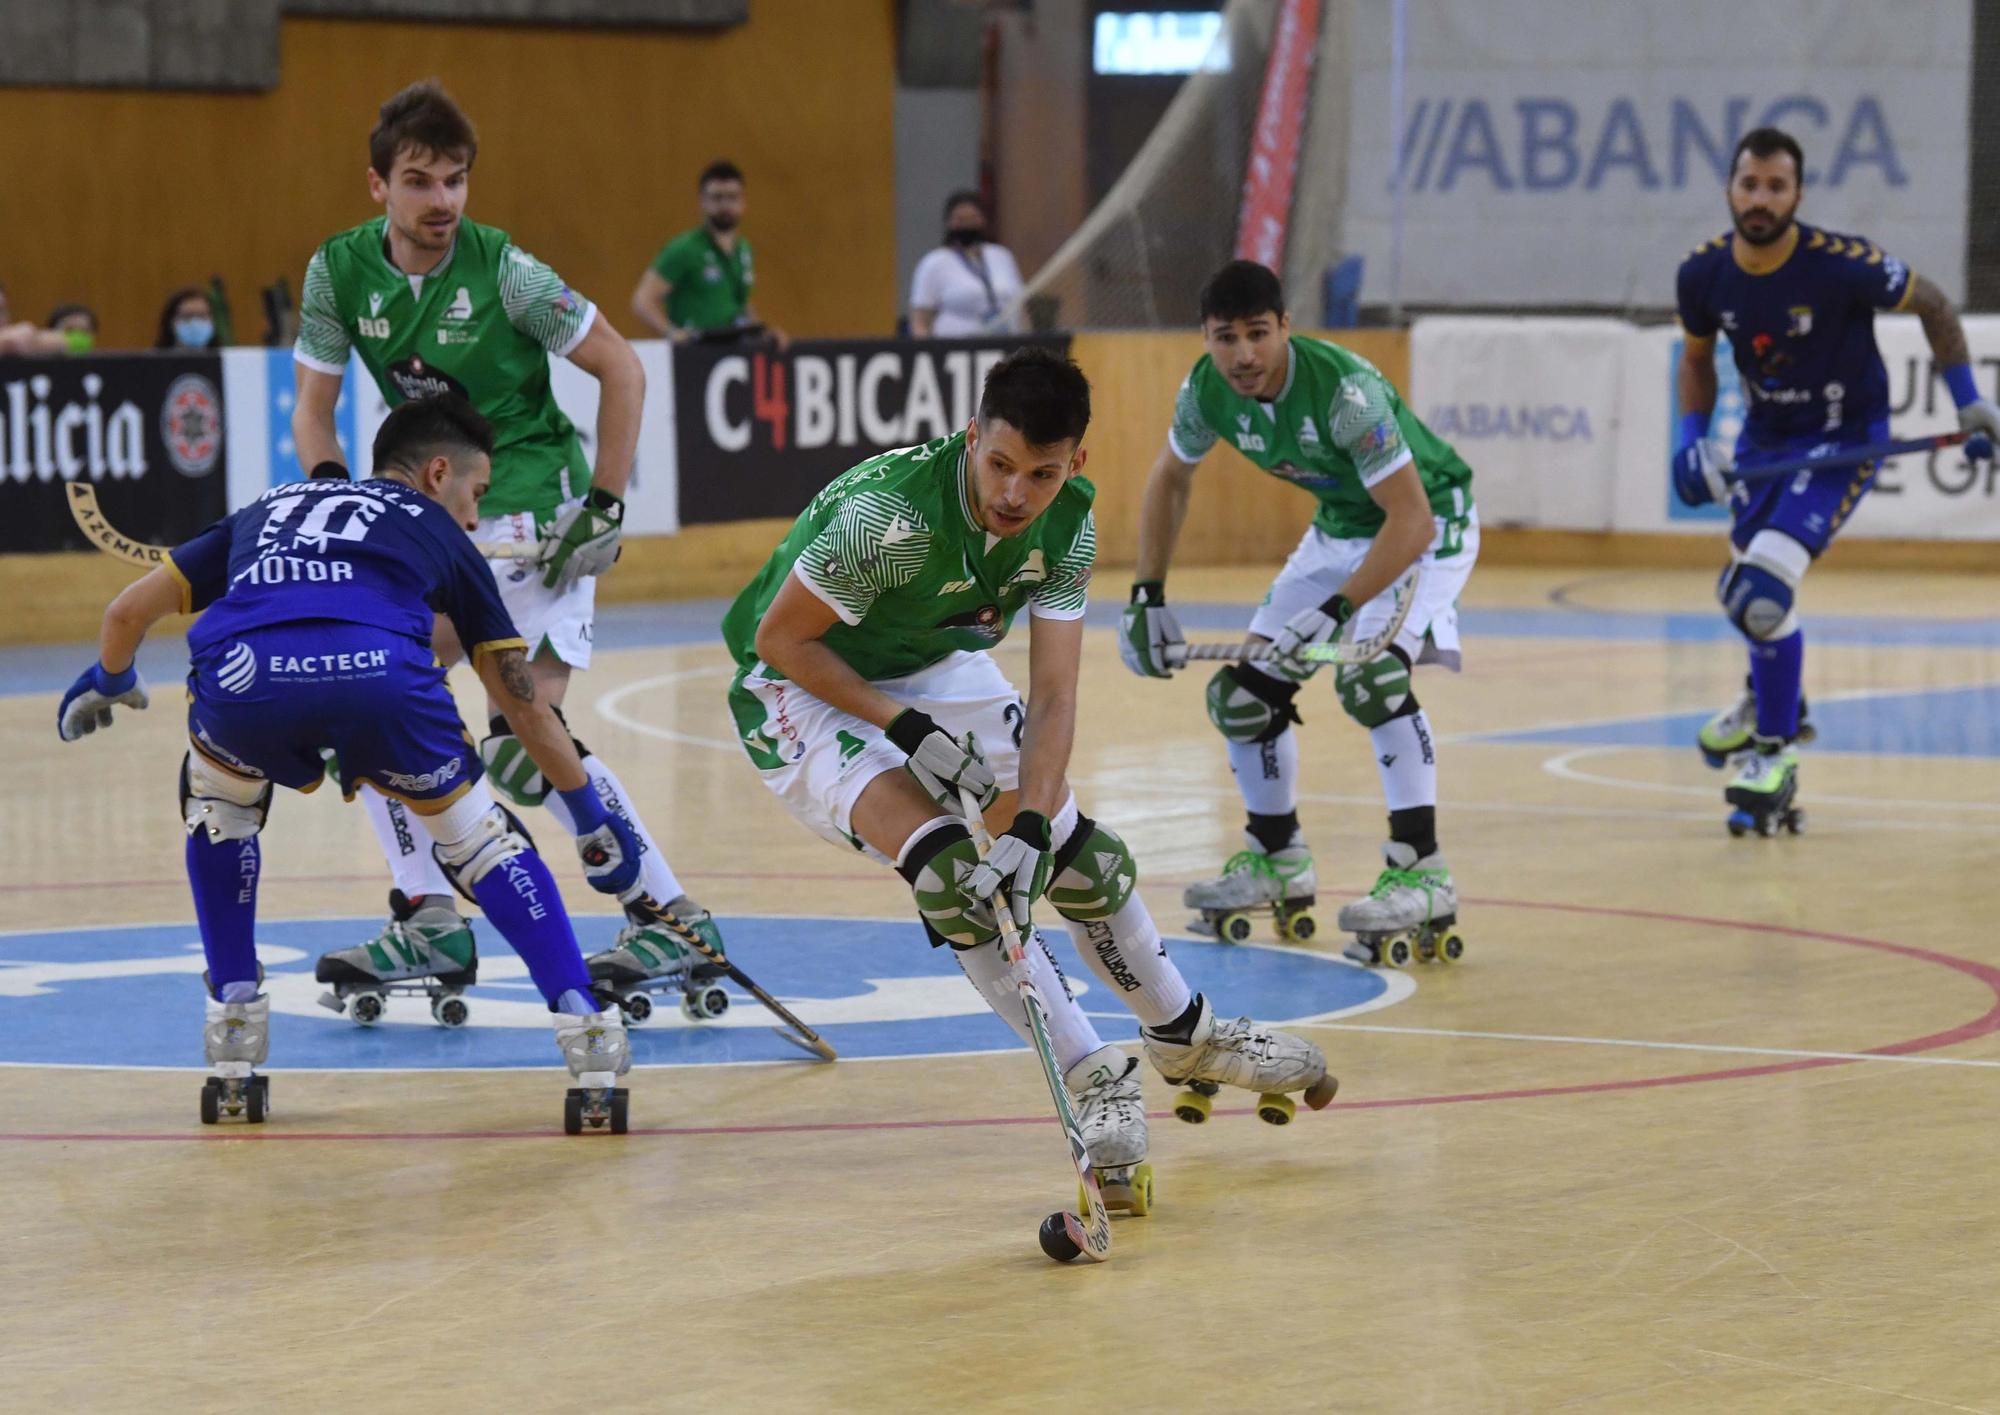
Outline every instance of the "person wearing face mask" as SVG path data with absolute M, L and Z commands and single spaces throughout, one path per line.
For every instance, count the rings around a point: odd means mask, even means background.
M 917 337 L 959 338 L 1018 332 L 1018 324 L 1010 312 L 1024 285 L 1015 259 L 1005 247 L 989 240 L 985 209 L 976 192 L 956 191 L 946 199 L 943 244 L 923 256 L 913 276 L 909 315 L 911 332 Z
M 218 346 L 217 332 L 211 303 L 206 293 L 196 287 L 184 287 L 171 294 L 161 310 L 154 348 L 159 350 L 176 349 L 204 349 Z
M 98 320 L 93 311 L 84 305 L 71 303 L 57 306 L 51 313 L 48 320 L 48 330 L 62 338 L 64 351 L 76 354 L 89 353 L 95 348 L 98 331 Z
M 668 241 L 641 276 L 630 301 L 634 316 L 651 332 L 679 344 L 698 337 L 725 338 L 767 334 L 782 348 L 790 341 L 780 329 L 760 320 L 750 305 L 755 279 L 752 247 L 741 229 L 745 205 L 745 182 L 741 170 L 729 160 L 715 160 L 704 169 L 696 183 L 702 223 Z

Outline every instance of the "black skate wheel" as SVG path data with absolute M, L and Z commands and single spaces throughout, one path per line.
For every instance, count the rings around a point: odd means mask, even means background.
M 646 993 L 636 991 L 619 996 L 618 1001 L 629 1025 L 636 1026 L 644 1024 L 653 1015 L 654 1005 L 652 998 Z
M 266 1118 L 268 1097 L 265 1087 L 260 1083 L 263 1078 L 253 1078 L 246 1084 L 244 1092 L 245 1109 L 244 1113 L 246 1122 L 250 1124 L 262 1124 Z
M 1067 1263 L 1079 1256 L 1082 1250 L 1068 1235 L 1064 1212 L 1058 1211 L 1049 1215 L 1042 1221 L 1038 1233 L 1038 1239 L 1043 1252 L 1058 1263 Z
M 611 1090 L 609 1102 L 609 1129 L 613 1135 L 625 1135 L 628 1130 L 628 1092 L 624 1087 Z
M 581 1135 L 584 1127 L 584 1092 L 580 1089 L 571 1089 L 566 1093 L 564 1111 L 564 1132 L 569 1135 Z
M 1784 823 L 1787 830 L 1794 835 L 1799 835 L 1805 833 L 1806 821 L 1806 815 L 1803 809 L 1795 808 L 1786 813 Z
M 220 1081 L 212 1078 L 205 1082 L 202 1090 L 200 1104 L 200 1122 L 205 1125 L 217 1125 L 220 1119 L 220 1108 L 221 1086 Z

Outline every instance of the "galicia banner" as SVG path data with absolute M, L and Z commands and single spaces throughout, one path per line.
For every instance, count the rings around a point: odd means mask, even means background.
M 89 549 L 65 505 L 65 484 L 83 480 L 95 485 L 100 507 L 110 523 L 135 540 L 170 544 L 188 538 L 228 511 L 225 422 L 221 358 L 209 353 L 160 353 L 0 360 L 0 553 Z
M 673 350 L 674 425 L 678 450 L 679 520 L 684 524 L 795 516 L 830 479 L 870 456 L 956 432 L 970 421 L 987 371 L 1010 351 L 1030 342 L 1066 351 L 1067 335 L 1031 339 L 821 342 L 793 344 L 785 353 L 693 344 Z

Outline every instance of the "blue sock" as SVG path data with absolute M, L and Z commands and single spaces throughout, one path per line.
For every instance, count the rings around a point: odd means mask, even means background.
M 528 966 L 531 977 L 553 1010 L 569 1010 L 560 1006 L 565 993 L 572 991 L 590 992 L 590 978 L 553 877 L 537 853 L 528 849 L 491 870 L 471 889 L 484 913 Z
M 226 998 L 229 987 L 248 983 L 251 996 L 256 992 L 257 968 L 254 941 L 255 903 L 262 854 L 256 838 L 211 842 L 205 832 L 198 830 L 187 837 L 185 860 L 213 991 L 216 998 Z
M 1796 630 L 1784 638 L 1767 642 L 1753 642 L 1750 646 L 1750 663 L 1753 692 L 1756 700 L 1756 735 L 1761 738 L 1789 741 L 1798 734 L 1801 693 L 1803 650 L 1803 632 Z

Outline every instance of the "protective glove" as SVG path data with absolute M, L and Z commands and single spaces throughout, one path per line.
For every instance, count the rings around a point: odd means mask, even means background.
M 1317 670 L 1319 663 L 1305 657 L 1306 649 L 1331 642 L 1354 613 L 1354 608 L 1344 595 L 1336 594 L 1321 605 L 1300 610 L 1289 618 L 1272 643 L 1272 666 L 1295 682 L 1304 680 Z
M 1162 582 L 1136 582 L 1132 588 L 1130 604 L 1122 611 L 1119 644 L 1120 656 L 1126 667 L 1139 676 L 1169 678 L 1174 670 L 1167 653 L 1170 646 L 1185 646 L 1185 640 L 1173 612 L 1166 606 Z
M 1980 398 L 1958 408 L 1957 413 L 1960 429 L 1972 434 L 1963 445 L 1964 455 L 1971 461 L 1991 460 L 1995 454 L 1995 444 L 2000 441 L 2000 409 L 1992 401 Z
M 143 682 L 134 665 L 115 675 L 104 669 L 101 663 L 95 663 L 75 680 L 62 699 L 58 711 L 59 736 L 66 741 L 74 741 L 100 727 L 109 728 L 113 721 L 112 706 L 121 704 L 136 710 L 145 709 L 150 702 Z
M 623 816 L 607 810 L 593 783 L 588 781 L 580 787 L 560 793 L 572 814 L 577 827 L 576 844 L 587 881 L 594 890 L 623 899 L 635 895 L 641 887 L 639 880 L 642 850 L 631 827 Z
M 986 899 L 1002 888 L 1017 929 L 1026 930 L 1030 925 L 1031 908 L 1048 887 L 1052 863 L 1052 829 L 1050 819 L 1038 811 L 1021 810 L 1006 833 L 995 840 L 981 863 L 967 879 L 966 888 L 977 898 Z
M 933 798 L 954 813 L 959 807 L 958 792 L 961 787 L 972 791 L 982 809 L 991 804 L 999 794 L 994 774 L 970 738 L 962 743 L 938 726 L 929 716 L 912 707 L 899 714 L 884 731 L 887 738 L 910 758 L 905 765 Z
M 544 568 L 544 587 L 565 591 L 580 578 L 602 574 L 609 569 L 618 557 L 624 507 L 623 499 L 601 488 L 592 487 L 581 502 L 561 512 L 544 539 L 537 562 Z
M 1731 490 L 1730 475 L 1735 469 L 1734 454 L 1727 444 L 1713 439 L 1703 438 L 1684 445 L 1671 461 L 1673 490 L 1684 505 L 1694 507 L 1727 501 Z

